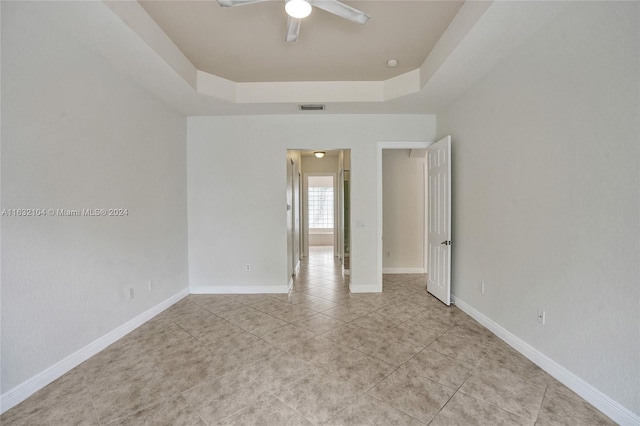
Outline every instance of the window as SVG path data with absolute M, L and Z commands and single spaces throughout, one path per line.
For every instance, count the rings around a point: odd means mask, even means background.
M 334 196 L 333 185 L 329 186 L 312 186 L 311 178 L 309 182 L 308 194 L 309 228 L 324 229 L 333 229 L 334 225 Z M 331 183 L 333 180 L 331 177 Z

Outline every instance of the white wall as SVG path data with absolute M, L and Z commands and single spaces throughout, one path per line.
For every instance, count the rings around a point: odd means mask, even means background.
M 186 119 L 113 70 L 104 58 L 55 27 L 34 5 L 23 2 L 2 2 L 2 208 L 80 209 L 85 208 L 127 208 L 129 215 L 121 217 L 2 217 L 2 302 L 1 388 L 3 394 L 187 287 L 186 136 Z M 125 287 L 134 287 L 134 301 L 124 301 Z M 153 280 L 153 291 L 148 290 L 148 280 Z
M 191 289 L 199 291 L 286 291 L 286 236 L 285 193 L 286 171 L 282 161 L 287 149 L 338 149 L 351 148 L 352 222 L 362 220 L 366 227 L 362 229 L 352 227 L 352 288 L 357 291 L 375 284 L 376 263 L 376 142 L 398 140 L 432 140 L 435 135 L 435 117 L 424 115 L 354 115 L 344 116 L 322 115 L 306 116 L 289 116 L 201 117 L 189 117 L 188 124 L 189 272 Z M 252 264 L 252 271 L 243 270 L 246 263 Z
M 383 273 L 422 273 L 424 269 L 424 213 L 425 199 L 424 176 L 424 158 L 410 158 L 410 149 L 384 149 L 382 153 L 383 197 Z
M 303 156 L 301 161 L 302 167 L 302 172 L 306 174 L 320 173 L 321 174 L 328 173 L 332 173 L 337 174 L 339 170 L 339 156 L 326 156 L 320 159 L 315 157 Z
M 453 136 L 453 293 L 460 299 L 628 409 L 640 415 L 640 274 L 639 147 L 640 3 L 578 2 L 568 5 L 568 13 L 546 27 L 517 52 L 494 69 L 438 117 L 438 134 Z M 537 309 L 546 310 L 546 326 L 536 323 Z M 486 294 L 480 294 L 480 281 L 486 282 Z
M 334 246 L 334 233 L 319 233 L 313 232 L 309 234 L 309 246 Z

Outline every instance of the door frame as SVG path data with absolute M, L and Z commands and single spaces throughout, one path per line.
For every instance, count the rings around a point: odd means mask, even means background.
M 287 243 L 287 284 L 290 291 L 293 285 L 293 276 L 295 275 L 294 252 L 294 233 L 295 226 L 294 222 L 295 218 L 294 209 L 294 191 L 293 174 L 295 166 L 294 160 L 287 154 L 286 187 L 286 221 Z
M 298 265 L 298 269 L 296 273 L 299 272 L 300 266 L 300 260 L 305 257 L 304 248 L 303 225 L 303 180 L 302 174 L 300 168 L 297 169 L 298 175 L 297 177 L 298 181 L 297 185 L 298 193 L 297 220 L 297 226 L 298 230 L 297 235 L 298 255 L 299 259 Z
M 427 149 L 434 141 L 381 141 L 377 143 L 376 176 L 377 180 L 376 197 L 376 213 L 377 219 L 376 224 L 377 228 L 376 241 L 376 280 L 374 292 L 383 292 L 383 201 L 382 188 L 383 190 L 382 173 L 382 158 L 383 150 L 388 149 Z M 425 244 L 426 246 L 427 232 L 425 229 Z M 425 197 L 425 209 L 427 200 Z
M 298 165 L 291 157 L 291 190 L 292 194 L 291 199 L 291 210 L 292 232 L 291 237 L 292 253 L 292 276 L 299 273 L 300 267 L 301 246 L 300 245 L 300 230 L 301 226 L 300 221 L 300 199 L 301 195 L 300 178 L 300 173 L 298 170 Z

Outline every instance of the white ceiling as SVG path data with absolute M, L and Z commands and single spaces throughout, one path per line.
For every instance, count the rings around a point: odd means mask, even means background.
M 287 19 L 282 0 L 232 7 L 220 7 L 216 0 L 194 1 L 177 0 L 163 1 L 140 1 L 144 9 L 197 69 L 237 82 L 330 81 L 382 81 L 419 68 L 462 5 L 464 1 L 381 1 L 345 1 L 372 16 L 366 24 L 360 25 L 315 8 L 309 17 L 302 19 L 299 41 L 288 43 L 284 41 Z M 396 59 L 399 64 L 397 68 L 388 68 L 385 63 L 390 59 Z
M 308 115 L 340 114 L 435 114 L 458 97 L 498 63 L 518 48 L 566 7 L 567 2 L 511 1 L 468 1 L 464 3 L 419 68 L 383 81 L 341 81 L 235 82 L 198 69 L 166 34 L 137 1 L 128 0 L 28 2 L 34 19 L 46 19 L 93 48 L 109 61 L 114 68 L 134 81 L 149 92 L 188 116 L 209 115 L 303 114 Z M 326 103 L 326 109 L 321 112 L 300 112 L 298 103 Z

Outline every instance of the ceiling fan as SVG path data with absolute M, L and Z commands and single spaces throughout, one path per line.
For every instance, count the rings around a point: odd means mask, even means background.
M 287 31 L 285 41 L 290 42 L 296 41 L 299 35 L 301 20 L 309 15 L 313 6 L 343 18 L 359 24 L 365 24 L 370 17 L 366 13 L 345 4 L 337 0 L 285 0 L 285 10 L 288 16 Z M 229 7 L 245 5 L 263 2 L 271 0 L 217 0 L 220 5 L 224 7 Z

